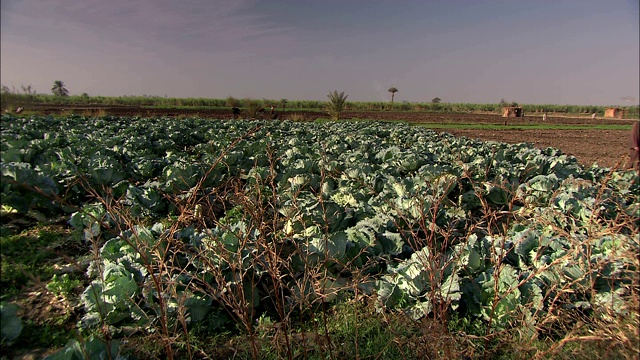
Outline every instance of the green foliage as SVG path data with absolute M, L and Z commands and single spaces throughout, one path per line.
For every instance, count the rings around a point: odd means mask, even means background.
M 0 95 L 1 102 L 0 106 L 0 110 L 12 112 L 17 110 L 19 108 L 31 108 L 33 103 L 36 101 L 36 92 L 31 85 L 21 85 L 21 90 L 19 90 L 14 87 L 12 89 L 2 84 Z
M 348 96 L 344 94 L 344 92 L 339 93 L 335 90 L 327 95 L 329 99 L 329 103 L 327 107 L 327 111 L 333 120 L 339 120 L 344 109 L 346 100 Z
M 528 144 L 487 143 L 400 124 L 365 122 L 296 123 L 288 121 L 114 118 L 22 118 L 2 117 L 3 205 L 15 207 L 15 198 L 32 196 L 26 208 L 61 213 L 70 209 L 46 208 L 51 204 L 20 184 L 35 184 L 53 194 L 63 194 L 79 210 L 71 214 L 70 223 L 100 250 L 86 273 L 91 282 L 81 297 L 85 310 L 83 327 L 141 328 L 196 329 L 199 323 L 223 324 L 236 320 L 250 334 L 256 320 L 296 313 L 305 316 L 317 306 L 337 301 L 354 291 L 377 296 L 379 310 L 401 310 L 416 321 L 456 314 L 480 321 L 490 336 L 517 327 L 531 337 L 540 330 L 539 318 L 561 307 L 614 317 L 629 315 L 630 280 L 637 270 L 633 258 L 619 255 L 638 253 L 637 233 L 638 185 L 635 172 L 581 167 L 576 159 L 555 149 L 538 149 Z M 168 217 L 181 219 L 170 227 L 161 225 Z M 335 91 L 331 94 L 344 102 L 346 95 Z M 5 180 L 17 186 L 5 189 Z M 60 277 L 49 284 L 65 283 Z
M 108 359 L 121 360 L 128 359 L 129 357 L 120 353 L 120 340 L 111 340 L 107 342 L 93 335 L 91 335 L 86 341 L 70 340 L 63 349 L 49 356 L 45 357 L 45 360 L 71 360 L 94 359 Z
M 72 294 L 74 290 L 81 286 L 81 281 L 74 279 L 70 278 L 69 274 L 63 274 L 60 276 L 54 274 L 52 279 L 47 283 L 46 288 L 50 291 L 56 295 L 68 296 Z
M 198 110 L 220 109 L 242 105 L 242 101 L 231 97 L 225 99 L 205 98 L 171 98 L 164 96 L 155 96 L 151 95 L 114 97 L 77 95 L 61 96 L 45 94 L 38 94 L 28 86 L 21 86 L 21 89 L 10 89 L 4 85 L 2 99 L 2 110 L 9 108 L 9 111 L 23 105 L 27 110 L 47 105 L 64 105 L 68 104 L 98 106 L 128 106 L 162 108 L 186 108 Z M 504 104 L 488 103 L 481 104 L 473 103 L 454 103 L 412 102 L 394 103 L 393 107 L 395 111 L 456 112 L 500 112 L 502 105 L 511 105 L 504 100 Z M 604 114 L 606 106 L 584 105 L 528 104 L 520 104 L 526 113 L 544 113 L 590 114 L 595 113 Z M 286 107 L 292 110 L 324 111 L 327 105 L 326 101 L 310 100 L 287 100 Z M 345 108 L 356 111 L 377 111 L 388 109 L 389 105 L 387 102 L 379 101 L 375 102 L 345 102 Z M 632 119 L 638 117 L 639 109 L 638 104 L 629 106 L 617 106 L 625 110 L 626 117 Z M 280 99 L 264 99 L 264 103 L 282 103 Z
M 241 105 L 241 101 L 231 96 L 228 96 L 225 101 L 225 105 L 228 107 L 240 107 Z
M 2 258 L 0 262 L 2 276 L 0 280 L 4 295 L 10 294 L 24 285 L 34 277 L 38 277 L 44 280 L 48 280 L 53 274 L 53 270 L 51 266 L 51 261 L 57 257 L 56 253 L 52 247 L 64 244 L 64 238 L 62 234 L 54 231 L 46 230 L 42 231 L 16 235 L 4 236 L 0 237 L 0 249 Z
M 248 98 L 244 100 L 244 101 L 247 117 L 251 119 L 254 119 L 262 117 L 262 115 L 260 112 L 261 108 L 263 111 L 263 105 L 264 107 L 263 101 L 259 100 L 251 99 Z
M 0 305 L 0 332 L 1 338 L 0 340 L 3 345 L 15 341 L 18 337 L 22 331 L 23 327 L 22 321 L 17 315 L 19 308 L 17 305 L 11 303 L 1 302 Z
M 65 97 L 69 96 L 69 92 L 65 87 L 64 83 L 60 80 L 56 80 L 51 90 L 54 96 Z
M 414 356 L 418 357 L 423 350 L 419 344 L 415 344 L 409 348 L 401 348 L 400 341 L 406 341 L 412 337 L 411 328 L 406 326 L 406 320 L 401 316 L 391 317 L 385 320 L 380 314 L 376 314 L 372 308 L 363 306 L 356 303 L 343 303 L 336 306 L 327 323 L 332 340 L 338 346 L 337 357 L 342 358 L 352 358 L 356 355 L 354 349 L 358 349 L 357 356 L 361 358 L 396 359 L 406 357 L 412 358 Z

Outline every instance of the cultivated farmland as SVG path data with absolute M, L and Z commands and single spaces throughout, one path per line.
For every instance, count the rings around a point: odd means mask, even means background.
M 348 110 L 343 113 L 343 119 L 354 119 L 405 122 L 416 125 L 421 125 L 460 136 L 511 143 L 527 142 L 541 148 L 552 147 L 560 149 L 566 154 L 575 156 L 582 165 L 589 166 L 595 163 L 604 167 L 625 167 L 628 154 L 628 138 L 632 123 L 638 119 L 637 109 L 627 120 L 597 118 L 593 120 L 587 115 L 560 113 L 549 113 L 547 121 L 542 121 L 542 107 L 534 112 L 527 113 L 526 120 L 512 119 L 505 127 L 503 118 L 495 112 L 472 113 L 471 110 L 463 112 L 391 111 L 372 111 Z M 56 114 L 67 113 L 91 115 L 138 116 L 147 117 L 162 116 L 185 117 L 189 116 L 216 119 L 226 119 L 233 118 L 231 108 L 199 107 L 104 106 L 68 105 L 41 105 L 34 107 L 39 114 Z M 328 118 L 327 114 L 317 109 L 302 109 L 300 110 L 289 110 L 280 113 L 281 118 L 289 119 L 295 116 L 311 121 L 320 118 Z M 360 104 L 356 103 L 350 107 L 356 107 Z M 546 106 L 553 109 L 552 105 Z
M 504 356 L 520 346 L 523 357 L 563 354 L 565 343 L 579 343 L 583 352 L 606 350 L 623 357 L 637 352 L 638 270 L 640 190 L 635 172 L 587 166 L 556 148 L 538 148 L 527 143 L 485 142 L 408 124 L 371 121 L 306 122 L 155 117 L 2 117 L 2 184 L 3 232 L 20 231 L 26 219 L 35 218 L 42 224 L 69 224 L 72 229 L 65 238 L 84 258 L 76 258 L 76 271 L 47 273 L 47 289 L 75 305 L 74 327 L 87 342 L 83 346 L 98 355 L 112 351 L 144 357 L 192 357 L 298 358 L 425 358 Z M 3 326 L 3 341 L 20 342 L 20 330 Z M 19 289 L 18 278 L 4 279 L 2 287 Z M 3 248 L 25 239 L 3 236 Z M 17 310 L 4 310 L 16 325 Z M 3 267 L 12 260 L 3 250 Z

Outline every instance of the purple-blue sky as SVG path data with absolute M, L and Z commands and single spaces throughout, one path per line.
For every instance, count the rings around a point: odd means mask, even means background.
M 1 81 L 3 85 L 19 88 L 30 84 L 40 93 L 50 93 L 54 80 L 63 80 L 71 94 L 110 95 L 153 95 L 175 97 L 302 99 L 325 100 L 329 90 L 345 91 L 353 101 L 389 101 L 388 87 L 397 87 L 396 101 L 429 101 L 436 96 L 447 102 L 496 103 L 501 99 L 531 104 L 559 104 L 628 105 L 637 104 L 640 97 L 639 0 L 318 0 L 81 0 L 1 0 Z

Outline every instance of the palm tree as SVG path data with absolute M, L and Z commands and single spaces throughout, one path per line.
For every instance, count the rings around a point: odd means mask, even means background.
M 327 113 L 331 116 L 333 120 L 339 120 L 345 104 L 348 95 L 344 95 L 344 92 L 339 93 L 335 89 L 334 92 L 329 92 L 327 96 L 330 102 L 327 108 Z
M 69 91 L 65 88 L 65 86 L 63 82 L 59 80 L 55 80 L 57 81 L 54 81 L 54 85 L 51 90 L 54 95 L 57 96 L 67 96 L 69 95 Z
M 394 87 L 392 87 L 388 90 L 391 94 L 392 92 L 391 104 L 393 104 L 394 98 L 395 93 L 398 92 L 398 89 Z

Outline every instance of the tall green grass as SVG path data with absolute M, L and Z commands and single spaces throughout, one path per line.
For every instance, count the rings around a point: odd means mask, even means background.
M 17 104 L 25 104 L 38 106 L 55 105 L 117 106 L 157 107 L 161 108 L 170 107 L 176 107 L 225 108 L 239 105 L 239 100 L 230 97 L 224 99 L 206 98 L 175 98 L 156 96 L 120 96 L 116 97 L 77 95 L 62 97 L 44 94 L 28 94 L 17 91 L 4 91 L 2 95 L 2 110 L 6 109 Z M 501 103 L 450 103 L 410 102 L 392 103 L 384 101 L 359 102 L 347 101 L 344 105 L 344 111 L 413 111 L 436 112 L 501 112 Z M 605 109 L 609 106 L 583 105 L 535 104 L 521 104 L 525 113 L 555 113 L 588 114 L 595 113 L 599 116 L 603 116 Z M 286 110 L 312 110 L 323 111 L 329 103 L 328 101 L 309 100 L 287 100 Z M 639 105 L 632 106 L 619 107 L 625 109 L 627 118 L 639 118 Z M 266 105 L 272 105 L 277 108 L 281 109 L 283 103 L 278 99 L 268 99 L 264 98 L 260 100 Z

